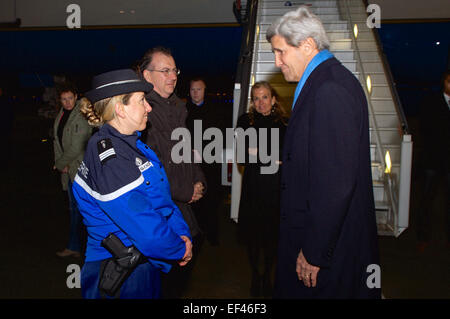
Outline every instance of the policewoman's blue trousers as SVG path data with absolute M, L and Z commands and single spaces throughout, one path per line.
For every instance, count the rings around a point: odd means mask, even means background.
M 139 265 L 136 268 L 126 280 L 120 289 L 120 299 L 160 299 L 161 283 L 161 274 L 159 269 L 147 262 Z M 86 299 L 98 299 L 102 298 L 98 288 L 99 280 L 99 274 L 101 265 L 101 261 L 96 261 L 92 262 L 86 262 L 83 267 L 81 273 L 81 283 L 82 297 Z

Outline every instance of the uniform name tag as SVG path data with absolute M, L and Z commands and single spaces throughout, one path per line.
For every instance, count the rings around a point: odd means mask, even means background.
M 139 170 L 142 172 L 146 170 L 151 167 L 153 167 L 153 164 L 151 162 L 147 161 L 147 162 L 140 166 L 139 165 Z
M 149 161 L 145 161 L 147 162 L 143 163 L 142 159 L 138 158 L 136 158 L 136 164 L 141 172 L 145 171 L 146 170 L 151 167 L 153 167 L 153 164 Z

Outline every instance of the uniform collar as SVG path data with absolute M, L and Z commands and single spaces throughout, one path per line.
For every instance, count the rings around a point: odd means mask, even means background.
M 113 127 L 110 125 L 106 123 L 100 128 L 99 133 L 99 134 L 107 136 L 112 136 L 120 139 L 133 146 L 137 145 L 136 144 L 137 139 L 140 137 L 141 133 L 137 131 L 134 133 L 130 135 L 126 135 L 121 133 Z

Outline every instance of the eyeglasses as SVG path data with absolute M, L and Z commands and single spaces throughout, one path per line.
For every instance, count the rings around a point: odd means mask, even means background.
M 166 75 L 164 76 L 169 76 L 172 72 L 177 76 L 181 73 L 180 69 L 174 68 L 175 69 L 171 69 L 155 70 L 147 69 L 148 71 L 152 71 L 164 73 Z

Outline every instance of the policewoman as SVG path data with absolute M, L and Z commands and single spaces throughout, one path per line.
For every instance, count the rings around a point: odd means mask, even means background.
M 88 232 L 85 262 L 81 274 L 81 286 L 83 298 L 97 298 L 108 297 L 98 288 L 104 276 L 105 263 L 113 258 L 112 254 L 102 246 L 102 241 L 109 235 L 114 233 L 126 247 L 134 247 L 144 256 L 138 266 L 131 272 L 113 297 L 120 298 L 160 298 L 160 272 L 169 272 L 172 263 L 178 262 L 182 266 L 186 265 L 192 257 L 192 244 L 189 229 L 176 205 L 172 202 L 168 181 L 161 163 L 153 151 L 139 139 L 140 133 L 146 126 L 148 113 L 152 110 L 144 96 L 153 89 L 152 85 L 139 79 L 131 69 L 122 69 L 101 74 L 93 78 L 93 87 L 82 100 L 81 111 L 91 125 L 100 128 L 89 140 L 83 161 L 74 180 L 73 191 Z M 109 279 L 115 276 L 107 275 Z

